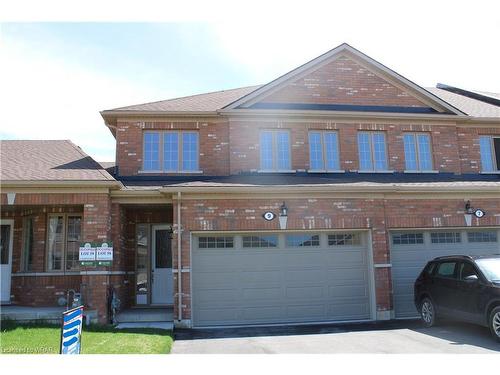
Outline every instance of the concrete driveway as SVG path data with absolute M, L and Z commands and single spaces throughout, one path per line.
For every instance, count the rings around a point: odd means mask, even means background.
M 419 321 L 397 321 L 393 322 L 339 325 L 288 327 L 247 328 L 203 330 L 176 330 L 172 354 L 213 354 L 286 353 L 445 353 L 500 353 L 500 345 L 491 338 L 487 328 L 458 323 L 447 323 L 431 328 L 424 328 Z

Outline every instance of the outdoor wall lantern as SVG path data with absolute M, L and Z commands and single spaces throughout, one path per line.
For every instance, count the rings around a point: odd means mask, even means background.
M 467 201 L 465 205 L 465 211 L 464 215 L 466 224 L 467 226 L 471 226 L 472 224 L 472 217 L 473 215 L 477 217 L 478 219 L 483 217 L 486 213 L 481 209 L 477 208 L 477 209 L 472 207 L 470 201 Z
M 280 229 L 286 229 L 287 225 L 288 213 L 288 209 L 284 201 L 283 203 L 280 207 L 280 212 L 279 219 Z

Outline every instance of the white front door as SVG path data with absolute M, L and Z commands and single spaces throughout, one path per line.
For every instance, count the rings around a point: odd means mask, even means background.
M 13 227 L 14 223 L 13 220 L 0 220 L 0 238 L 1 282 L 1 290 L 0 299 L 1 303 L 10 303 L 11 283 L 12 258 L 13 236 Z
M 152 283 L 151 304 L 173 304 L 173 283 L 172 260 L 172 251 L 169 225 L 152 225 L 152 249 L 151 253 L 152 257 L 151 277 Z

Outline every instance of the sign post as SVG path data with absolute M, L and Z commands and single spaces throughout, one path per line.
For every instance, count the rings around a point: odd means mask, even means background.
M 83 316 L 83 306 L 81 306 L 76 308 L 63 312 L 63 315 L 61 331 L 60 350 L 60 354 L 80 354 L 81 348 L 81 339 Z

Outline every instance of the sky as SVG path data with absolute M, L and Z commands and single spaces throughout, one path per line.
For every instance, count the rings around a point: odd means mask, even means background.
M 289 1 L 290 16 L 275 16 L 282 9 L 270 4 L 266 13 L 250 8 L 239 17 L 231 17 L 218 11 L 208 18 L 197 14 L 193 17 L 168 17 L 162 22 L 153 21 L 143 22 L 121 22 L 120 18 L 107 22 L 72 22 L 76 17 L 56 17 L 57 22 L 19 21 L 5 21 L 0 24 L 0 98 L 2 105 L 1 139 L 70 139 L 98 161 L 113 161 L 115 153 L 114 138 L 104 124 L 98 111 L 122 106 L 244 86 L 266 83 L 344 42 L 349 44 L 422 86 L 434 86 L 439 82 L 475 90 L 500 92 L 500 42 L 500 8 L 495 2 L 475 2 L 473 6 L 450 8 L 448 3 L 422 1 L 411 9 L 405 7 L 406 2 L 393 2 L 390 14 L 381 2 L 352 2 L 327 8 L 298 6 Z

